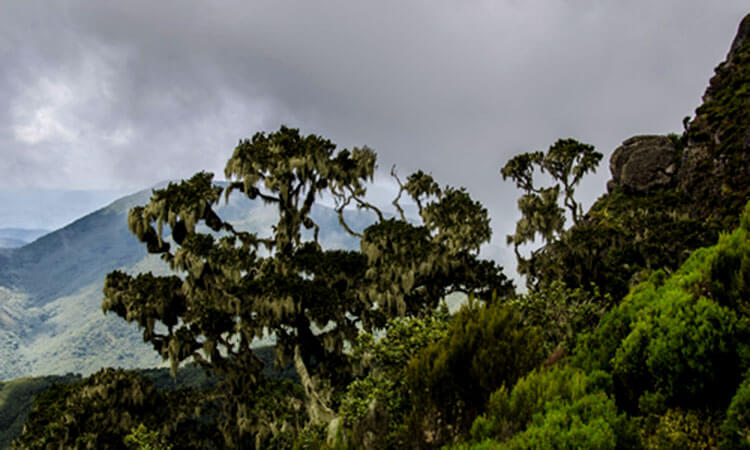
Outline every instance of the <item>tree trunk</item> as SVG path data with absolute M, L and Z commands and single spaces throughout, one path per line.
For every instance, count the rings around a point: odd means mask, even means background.
M 310 376 L 301 354 L 299 343 L 294 348 L 294 363 L 306 396 L 305 402 L 309 417 L 311 423 L 330 423 L 337 415 L 328 407 L 327 403 L 322 397 L 315 382 Z

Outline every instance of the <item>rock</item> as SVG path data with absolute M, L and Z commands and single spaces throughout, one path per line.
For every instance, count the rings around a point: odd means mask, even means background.
M 622 145 L 615 150 L 610 159 L 610 169 L 613 179 L 606 185 L 610 192 L 618 186 L 629 192 L 642 193 L 669 186 L 672 182 L 676 166 L 676 149 L 669 137 L 657 135 L 645 135 L 632 137 L 624 141 Z
M 750 13 L 743 18 L 740 24 L 736 35 L 733 41 L 729 52 L 727 56 L 727 63 L 731 63 L 733 59 L 738 51 L 750 37 Z

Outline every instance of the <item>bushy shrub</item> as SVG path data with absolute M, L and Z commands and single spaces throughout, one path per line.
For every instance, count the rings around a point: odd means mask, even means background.
M 740 385 L 730 404 L 726 414 L 726 418 L 721 426 L 722 439 L 721 444 L 722 448 L 750 449 L 750 373 L 746 373 L 744 381 Z
M 23 433 L 14 443 L 15 448 L 45 448 L 49 445 L 65 447 L 100 448 L 124 448 L 123 437 L 142 422 L 151 423 L 156 422 L 153 411 L 160 407 L 160 396 L 149 380 L 123 370 L 105 369 L 74 385 L 56 386 L 39 396 L 30 414 Z
M 664 282 L 666 276 L 664 272 L 660 270 L 653 273 L 648 279 L 632 289 L 628 295 L 615 307 L 602 316 L 596 329 L 578 336 L 575 350 L 572 359 L 574 365 L 587 371 L 601 370 L 612 371 L 612 359 L 622 340 L 630 333 L 633 321 L 636 319 L 638 311 L 645 306 L 657 301 L 658 295 L 657 290 Z
M 540 330 L 525 326 L 520 313 L 514 307 L 497 302 L 486 305 L 471 302 L 461 309 L 452 320 L 444 338 L 427 347 L 412 360 L 407 370 L 407 383 L 415 405 L 411 427 L 416 432 L 415 439 L 432 439 L 432 444 L 446 442 L 467 431 L 474 418 L 484 410 L 489 395 L 503 385 L 512 385 L 520 377 L 538 365 L 544 357 Z
M 503 386 L 491 395 L 486 413 L 478 417 L 472 425 L 471 434 L 473 442 L 502 442 L 503 447 L 516 448 L 614 448 L 616 444 L 620 446 L 637 446 L 638 438 L 632 425 L 623 414 L 618 413 L 613 400 L 601 389 L 609 385 L 608 376 L 600 371 L 587 376 L 583 371 L 567 366 L 555 366 L 550 368 L 533 371 L 520 379 L 511 390 Z
M 644 448 L 657 450 L 666 448 L 692 450 L 717 448 L 719 434 L 717 421 L 708 414 L 693 410 L 669 409 L 662 415 L 655 418 L 646 419 L 646 422 L 655 422 L 652 430 L 646 429 L 643 438 Z
M 124 437 L 124 443 L 130 448 L 141 450 L 170 450 L 174 447 L 169 443 L 155 431 L 150 429 L 143 424 L 141 424 L 137 427 L 132 428 L 130 433 Z
M 376 339 L 370 334 L 361 334 L 352 352 L 352 358 L 358 361 L 360 374 L 365 377 L 354 380 L 347 388 L 339 409 L 339 415 L 342 421 L 343 428 L 339 434 L 340 443 L 359 448 L 403 448 L 407 446 L 405 424 L 412 407 L 405 382 L 406 373 L 405 369 L 412 357 L 427 346 L 436 342 L 445 336 L 448 325 L 448 308 L 441 308 L 432 316 L 421 318 L 402 318 L 392 319 L 386 328 L 388 333 L 381 339 Z
M 515 435 L 511 439 L 504 443 L 504 447 L 510 449 L 575 448 L 615 449 L 617 445 L 617 427 L 625 420 L 623 416 L 618 414 L 613 400 L 602 392 L 585 395 L 570 402 L 553 403 L 547 406 L 544 413 L 535 415 L 531 422 L 525 430 Z
M 574 289 L 568 287 L 560 281 L 556 281 L 537 291 L 531 291 L 513 299 L 509 302 L 519 308 L 527 325 L 539 327 L 543 334 L 545 352 L 549 354 L 557 349 L 570 349 L 575 343 L 576 336 L 595 327 L 599 321 L 600 317 L 611 303 L 609 296 L 601 294 L 596 286 L 592 285 L 589 289 L 578 288 Z
M 621 304 L 603 316 L 598 329 L 580 337 L 573 361 L 576 366 L 589 370 L 600 369 L 613 372 L 618 403 L 632 413 L 637 411 L 644 395 L 650 396 L 647 402 L 653 405 L 655 398 L 664 403 L 659 408 L 709 408 L 724 410 L 750 360 L 750 323 L 747 312 L 747 287 L 746 280 L 750 279 L 750 241 L 747 228 L 750 215 L 750 204 L 747 205 L 739 230 L 721 237 L 717 245 L 696 250 L 675 273 L 669 275 L 662 271 L 655 271 L 648 279 L 632 289 Z
M 717 406 L 724 408 L 740 378 L 741 363 L 737 348 L 743 344 L 739 339 L 742 332 L 738 317 L 733 311 L 703 297 L 695 298 L 685 290 L 665 290 L 659 302 L 641 312 L 630 333 L 622 342 L 615 355 L 613 363 L 613 374 L 627 400 L 635 401 L 646 391 L 662 392 L 668 405 L 688 407 Z

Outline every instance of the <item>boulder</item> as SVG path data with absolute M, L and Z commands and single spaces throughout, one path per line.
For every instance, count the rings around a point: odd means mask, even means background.
M 624 141 L 622 145 L 615 150 L 610 159 L 610 170 L 612 174 L 612 179 L 607 185 L 609 191 L 619 187 L 629 192 L 636 193 L 644 193 L 669 186 L 672 182 L 676 166 L 677 151 L 673 143 L 668 137 L 659 135 L 645 135 L 632 137 Z

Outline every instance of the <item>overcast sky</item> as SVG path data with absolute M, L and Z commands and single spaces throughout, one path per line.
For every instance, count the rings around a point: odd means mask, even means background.
M 560 137 L 572 137 L 593 145 L 606 156 L 602 167 L 579 190 L 587 205 L 604 191 L 609 172 L 606 160 L 619 143 L 633 134 L 680 132 L 682 117 L 693 114 L 715 66 L 724 59 L 741 18 L 750 11 L 747 0 L 696 1 L 688 0 L 522 0 L 235 1 L 59 1 L 1 0 L 0 15 L 0 190 L 71 189 L 139 190 L 163 180 L 187 177 L 202 169 L 220 174 L 237 141 L 260 130 L 273 131 L 282 123 L 330 138 L 341 147 L 368 145 L 377 151 L 381 170 L 386 173 L 394 163 L 403 175 L 419 168 L 432 173 L 441 184 L 462 185 L 489 208 L 495 227 L 495 247 L 504 246 L 504 235 L 512 231 L 518 194 L 510 182 L 502 183 L 498 169 L 515 153 L 545 149 Z

